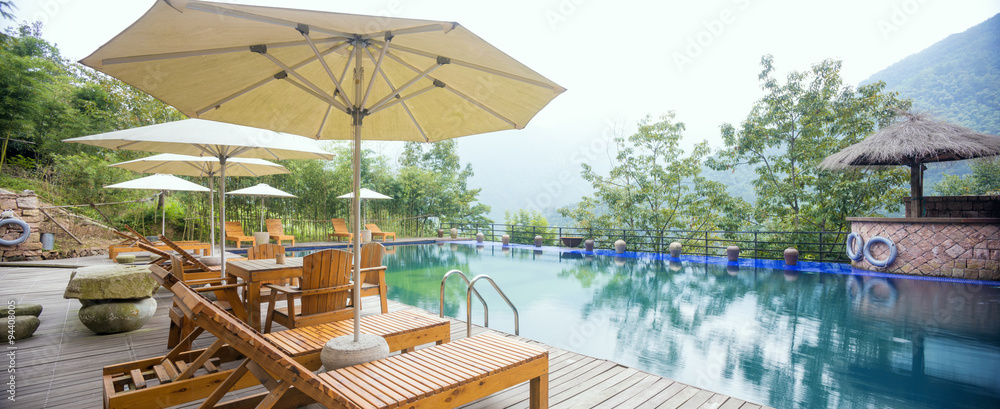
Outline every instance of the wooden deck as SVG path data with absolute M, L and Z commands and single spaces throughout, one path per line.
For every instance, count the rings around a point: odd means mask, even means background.
M 103 366 L 157 356 L 165 354 L 168 325 L 167 309 L 172 294 L 162 289 L 155 295 L 158 305 L 157 313 L 142 329 L 128 333 L 97 336 L 83 326 L 77 316 L 80 305 L 78 300 L 61 298 L 73 268 L 0 267 L 0 298 L 18 303 L 38 303 L 44 307 L 39 328 L 33 337 L 4 346 L 4 355 L 14 352 L 16 401 L 3 400 L 3 408 L 102 408 L 101 370 Z M 688 385 L 604 360 L 552 347 L 525 338 L 502 334 L 548 348 L 550 362 L 549 399 L 551 408 L 669 408 L 758 409 L 762 406 Z M 469 408 L 528 407 L 528 387 L 526 383 L 463 406 Z M 109 263 L 105 255 L 85 258 L 54 261 L 52 265 L 91 265 Z M 465 337 L 465 323 L 452 320 L 452 340 Z M 363 311 L 378 312 L 378 301 L 374 296 L 363 300 Z M 195 348 L 207 347 L 214 337 L 204 335 L 195 342 Z M 264 391 L 262 386 L 239 391 L 230 396 L 243 396 Z M 389 300 L 390 311 L 415 308 Z M 493 331 L 477 327 L 474 331 Z M 194 403 L 180 407 L 198 407 Z

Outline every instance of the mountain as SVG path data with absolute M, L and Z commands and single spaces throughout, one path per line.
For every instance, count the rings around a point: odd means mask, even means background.
M 899 92 L 902 97 L 912 99 L 915 111 L 929 113 L 938 119 L 994 135 L 1000 135 L 1000 13 L 961 33 L 954 34 L 915 54 L 911 55 L 868 78 L 862 84 L 882 81 L 886 83 L 887 89 Z M 969 173 L 968 163 L 963 161 L 954 163 L 929 164 L 925 176 L 926 194 L 932 195 L 934 185 L 943 179 L 942 174 L 963 175 Z

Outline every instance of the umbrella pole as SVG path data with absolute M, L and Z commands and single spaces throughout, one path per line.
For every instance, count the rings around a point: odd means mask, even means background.
M 364 114 L 362 110 L 362 86 L 363 78 L 361 54 L 359 45 L 355 42 L 354 49 L 356 65 L 354 70 L 355 104 L 353 115 L 354 140 L 353 159 L 353 181 L 354 179 L 352 206 L 353 213 L 354 253 L 353 259 L 354 267 L 354 287 L 353 292 L 354 320 L 354 342 L 360 342 L 360 324 L 361 302 L 360 298 L 361 282 L 360 264 L 361 260 L 361 245 L 360 194 L 360 166 L 362 122 Z
M 911 200 L 910 213 L 909 217 L 917 218 L 922 216 L 922 163 L 910 164 L 911 174 Z
M 210 174 L 208 175 L 209 182 L 209 186 L 210 210 L 210 214 L 209 218 L 210 222 L 210 240 L 211 248 L 215 248 L 215 225 L 214 202 L 214 196 L 212 196 L 214 189 L 213 185 L 214 181 L 214 175 Z
M 220 168 L 220 186 L 219 190 L 220 204 L 220 229 L 224 229 L 225 223 L 225 192 L 226 188 L 225 171 L 227 157 L 223 154 L 219 154 Z M 219 242 L 220 271 L 222 279 L 226 277 L 226 268 L 224 231 L 219 234 L 223 239 Z
M 258 231 L 264 232 L 264 221 L 265 213 L 264 215 L 265 209 L 264 203 L 265 197 L 261 195 L 261 213 L 260 226 L 260 230 Z
M 161 235 L 165 235 L 165 210 L 166 204 L 165 200 L 166 194 L 165 196 L 165 191 L 161 191 L 162 198 L 163 198 L 162 202 L 163 204 L 161 207 Z

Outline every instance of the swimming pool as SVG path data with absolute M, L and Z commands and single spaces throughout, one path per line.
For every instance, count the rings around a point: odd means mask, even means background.
M 390 299 L 438 312 L 440 280 L 445 271 L 456 268 L 470 276 L 489 273 L 519 309 L 521 335 L 553 346 L 611 360 L 695 386 L 778 408 L 870 408 L 1000 407 L 1000 290 L 995 283 L 909 279 L 865 272 L 837 264 L 801 263 L 792 270 L 781 270 L 782 263 L 765 260 L 742 260 L 736 266 L 718 258 L 684 257 L 679 262 L 653 254 L 590 255 L 547 248 L 539 251 L 523 246 L 504 249 L 497 243 L 478 248 L 472 243 L 392 246 L 385 260 Z M 513 334 L 513 315 L 489 285 L 477 285 L 490 307 L 490 327 Z M 453 277 L 446 288 L 445 314 L 465 320 L 464 283 Z M 482 325 L 482 309 L 474 298 L 473 321 Z

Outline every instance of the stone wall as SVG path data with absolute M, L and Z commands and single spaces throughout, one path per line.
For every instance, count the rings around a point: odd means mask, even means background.
M 38 197 L 34 192 L 27 190 L 17 193 L 5 191 L 0 191 L 0 210 L 12 209 L 17 216 L 28 224 L 31 229 L 31 233 L 27 240 L 15 246 L 6 246 L 0 245 L 0 260 L 6 261 L 37 260 L 42 260 L 42 246 L 39 229 L 43 216 L 40 211 Z M 21 234 L 15 227 L 2 237 L 7 240 L 14 240 Z
M 923 198 L 924 208 L 924 217 L 935 218 L 939 217 L 954 218 L 1000 218 L 1000 196 L 932 196 Z M 910 215 L 911 202 L 909 197 L 903 198 L 905 205 L 905 214 Z
M 852 262 L 853 267 L 866 270 L 915 275 L 949 277 L 985 280 L 1000 280 L 1000 219 L 897 218 L 849 218 L 852 232 L 857 233 L 866 242 L 874 236 L 886 237 L 895 243 L 898 254 L 896 260 L 885 268 L 876 267 L 864 260 Z M 878 260 L 884 260 L 888 254 L 888 246 L 876 244 L 871 247 L 871 254 Z

